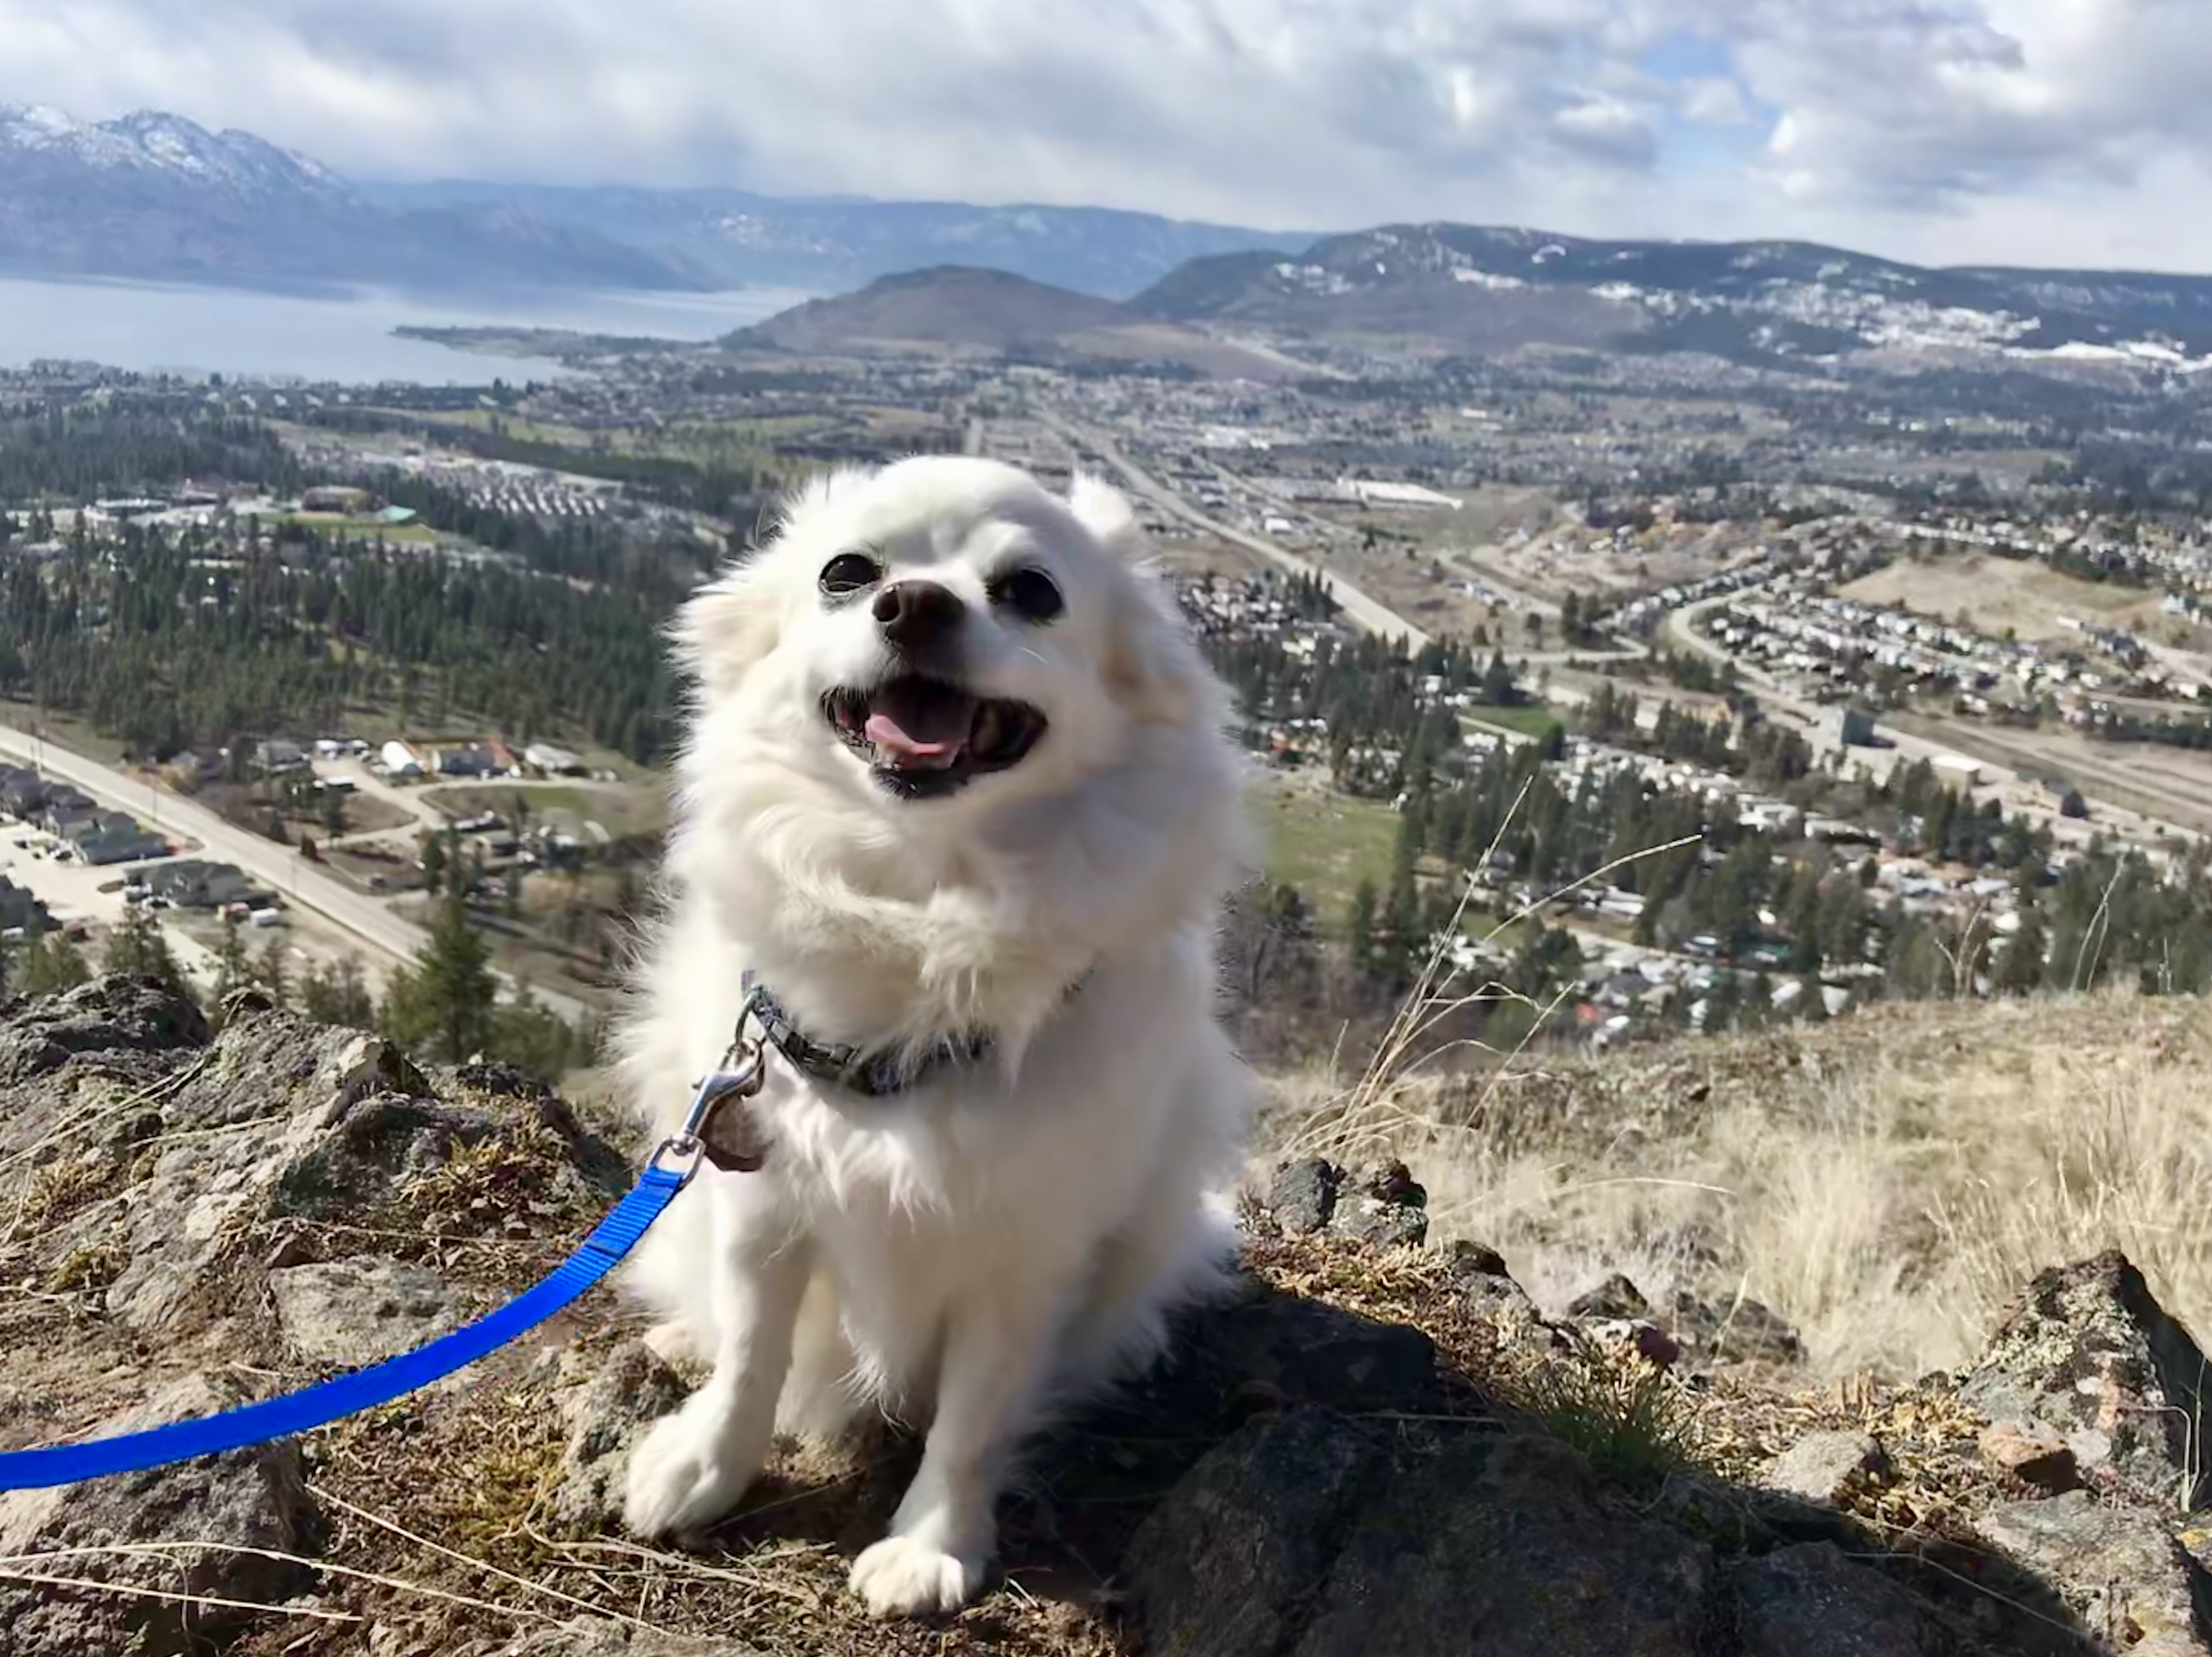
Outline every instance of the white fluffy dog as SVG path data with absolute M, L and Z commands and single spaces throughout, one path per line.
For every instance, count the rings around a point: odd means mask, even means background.
M 624 1029 L 629 1083 L 662 1132 L 680 1123 L 693 1083 L 729 1042 L 750 974 L 775 998 L 789 1040 L 769 1047 L 765 1090 L 744 1104 L 766 1156 L 758 1172 L 703 1170 L 646 1240 L 630 1280 L 713 1370 L 697 1393 L 641 1440 L 629 1470 L 627 1523 L 647 1537 L 691 1532 L 731 1510 L 760 1469 L 774 1431 L 831 1432 L 864 1405 L 929 1423 L 922 1461 L 885 1538 L 858 1557 L 851 1582 L 878 1616 L 953 1608 L 978 1591 L 994 1548 L 994 1508 L 1017 1444 L 1048 1405 L 1157 1356 L 1169 1312 L 1218 1277 L 1225 1247 L 1211 1193 L 1231 1171 L 1248 1084 L 1213 1017 L 1212 932 L 1220 901 L 1248 866 L 1238 774 L 1221 689 L 1145 569 L 1139 525 L 1121 495 L 1081 477 L 1065 501 L 1014 468 L 981 460 L 930 457 L 832 476 L 801 492 L 768 543 L 690 602 L 679 635 L 698 689 L 666 871 L 668 901 Z

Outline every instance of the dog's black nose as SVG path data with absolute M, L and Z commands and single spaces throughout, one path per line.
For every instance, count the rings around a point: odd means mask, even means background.
M 910 580 L 892 584 L 879 590 L 872 602 L 872 612 L 889 643 L 908 652 L 921 651 L 943 640 L 958 626 L 966 609 L 961 598 L 946 586 L 930 581 Z

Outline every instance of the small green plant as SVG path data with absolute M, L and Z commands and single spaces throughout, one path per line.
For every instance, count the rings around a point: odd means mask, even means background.
M 1539 1362 L 1505 1387 L 1506 1401 L 1534 1418 L 1546 1431 L 1578 1451 L 1599 1471 L 1636 1490 L 1654 1489 L 1668 1477 L 1704 1466 L 1703 1435 L 1697 1401 L 1678 1378 L 1632 1350 L 1616 1350 L 1586 1341 L 1578 1350 Z

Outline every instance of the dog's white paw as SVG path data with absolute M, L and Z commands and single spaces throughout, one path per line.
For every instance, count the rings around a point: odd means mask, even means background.
M 862 1551 L 850 1569 L 850 1585 L 875 1618 L 893 1618 L 957 1610 L 981 1590 L 986 1573 L 986 1560 L 956 1557 L 915 1538 L 891 1535 Z
M 736 1505 L 758 1471 L 757 1464 L 732 1453 L 726 1423 L 719 1413 L 684 1410 L 656 1422 L 632 1451 L 628 1468 L 624 1520 L 627 1529 L 642 1539 L 663 1539 L 691 1533 L 724 1515 Z

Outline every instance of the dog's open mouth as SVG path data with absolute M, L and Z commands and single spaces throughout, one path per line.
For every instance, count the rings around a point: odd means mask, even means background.
M 947 681 L 902 674 L 869 689 L 840 689 L 824 697 L 824 713 L 842 739 L 871 764 L 878 780 L 896 792 L 913 796 L 949 794 L 974 776 L 1011 768 L 1025 757 L 1046 731 L 1048 720 L 1037 707 L 1014 700 L 980 698 Z

